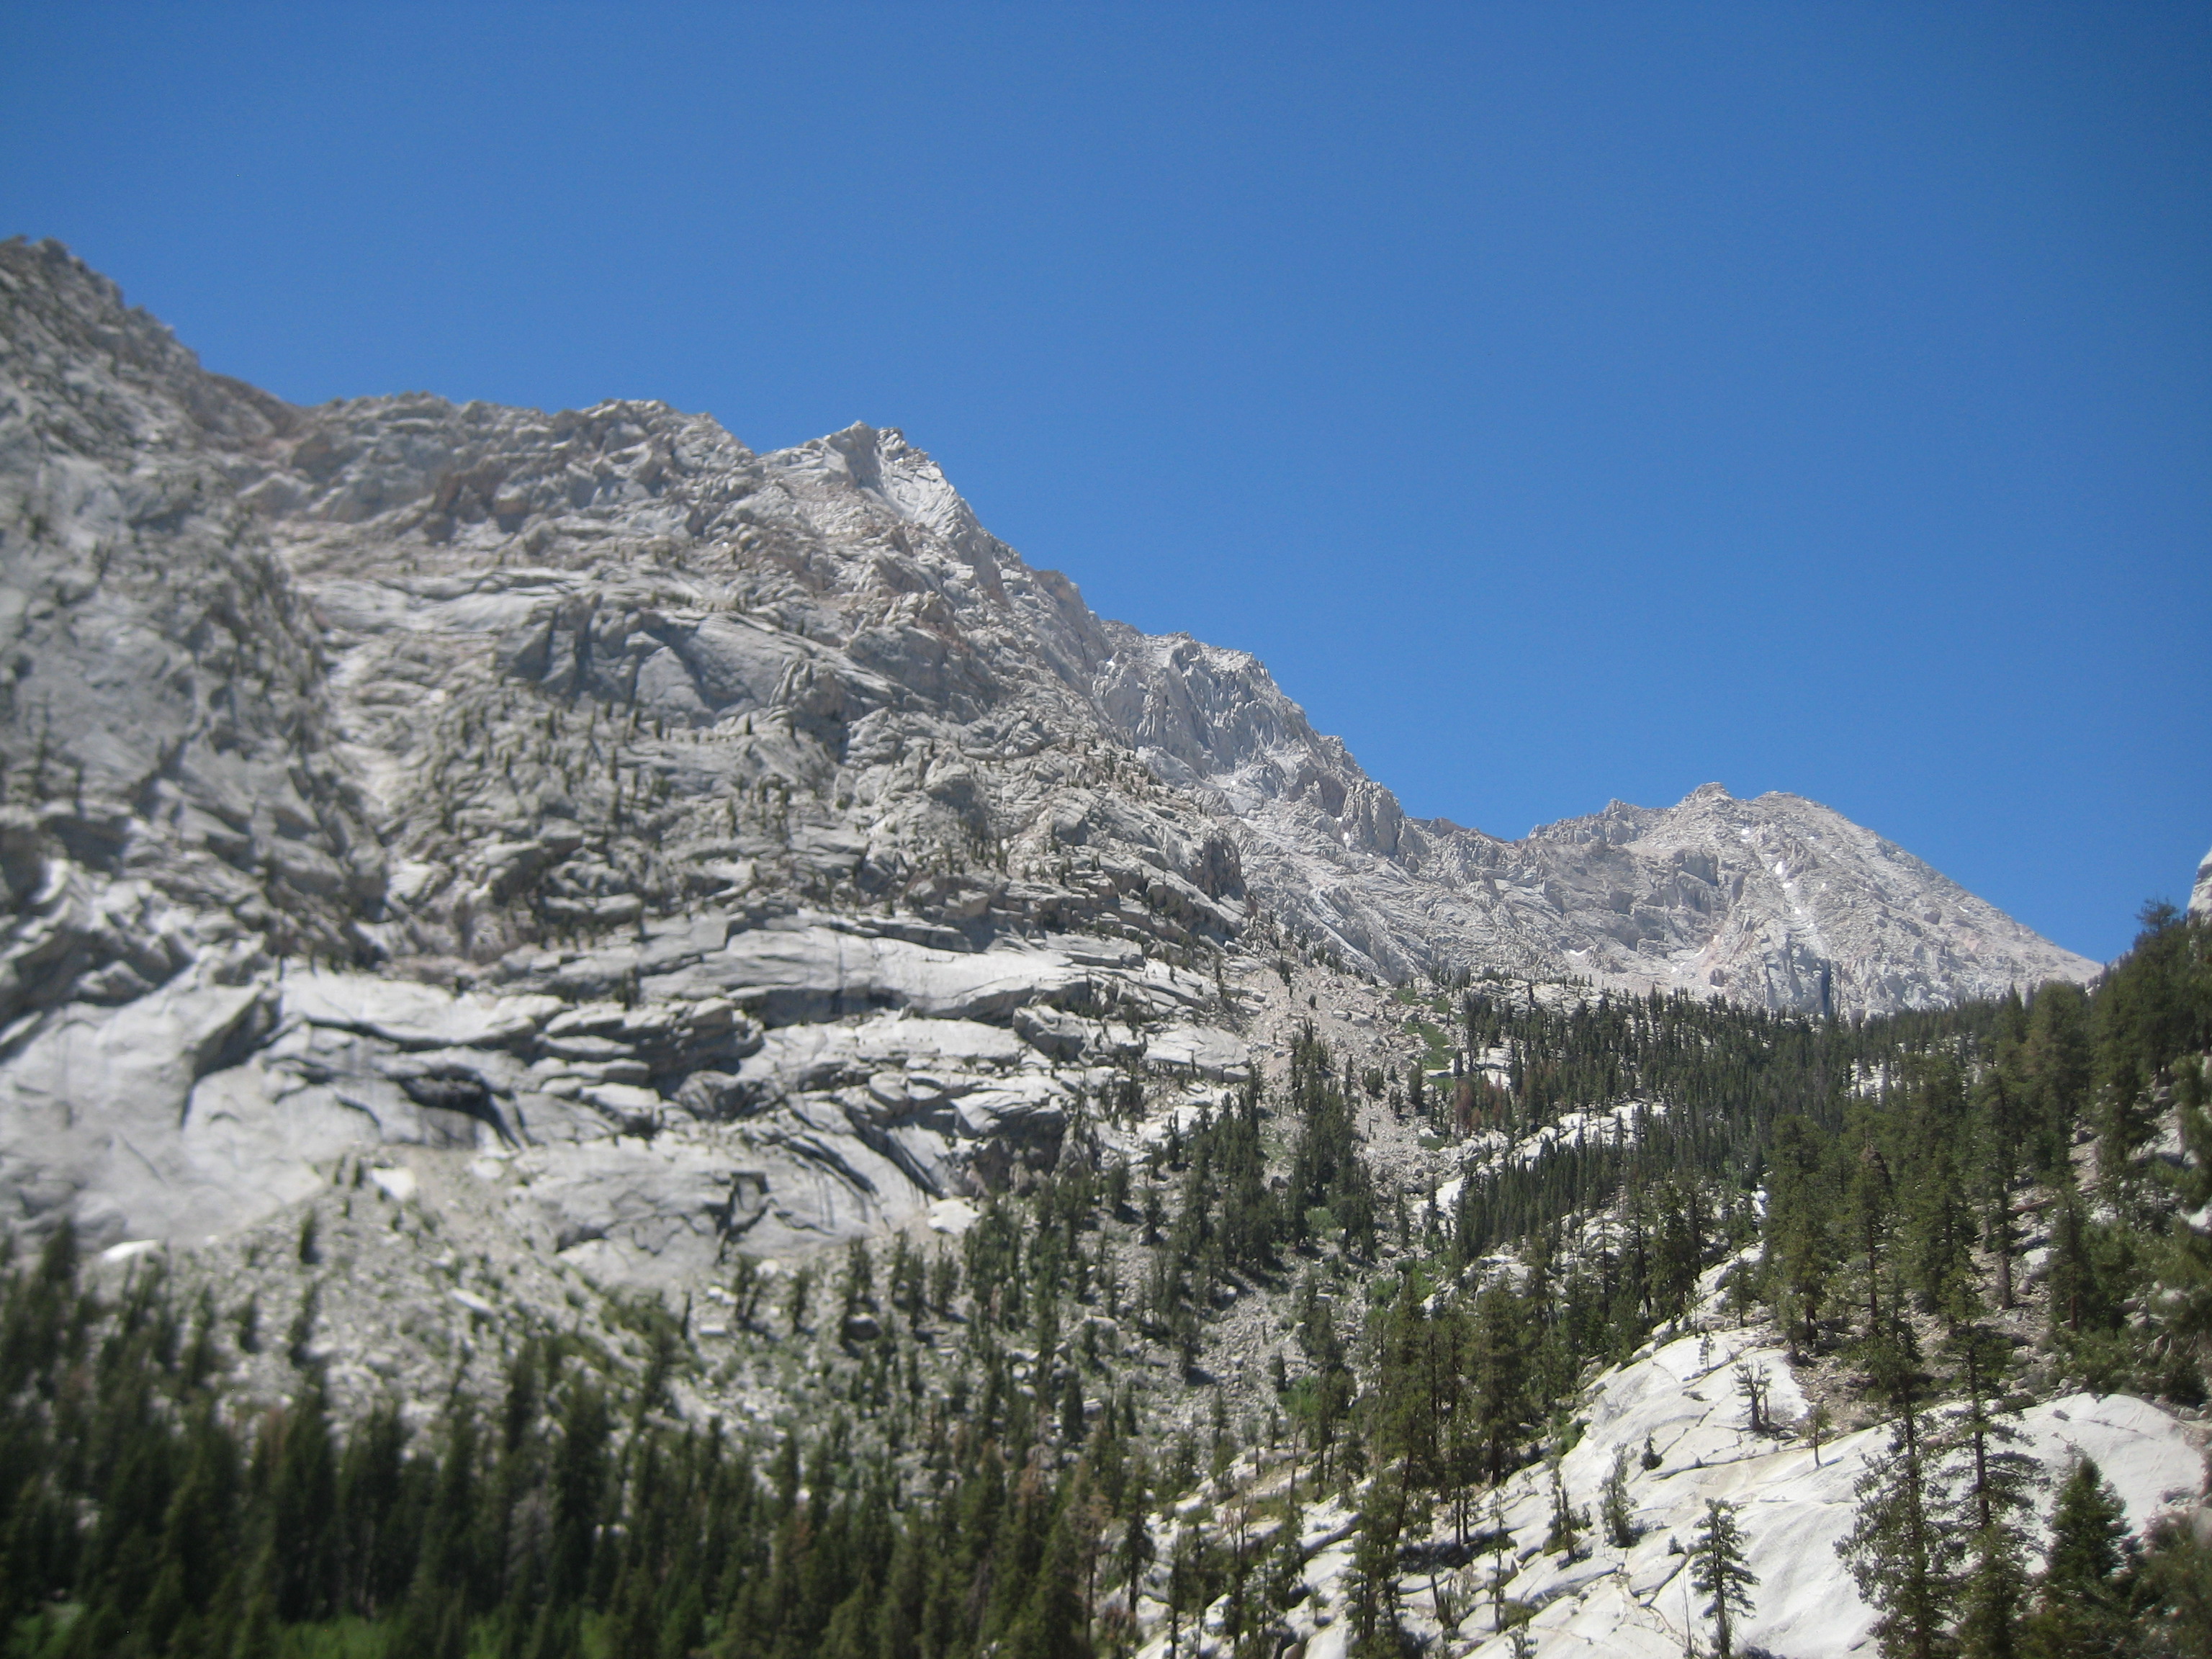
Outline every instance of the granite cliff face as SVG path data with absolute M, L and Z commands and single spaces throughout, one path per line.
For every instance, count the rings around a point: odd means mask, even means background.
M 1385 977 L 1473 971 L 1721 994 L 1771 1008 L 1843 1012 L 1918 1006 L 2093 971 L 1867 830 L 1791 795 L 1737 802 L 1711 785 L 1670 809 L 1612 807 L 1510 842 L 1407 816 L 1244 654 L 1113 624 L 988 533 L 927 454 L 866 425 L 760 456 L 707 418 L 639 402 L 552 414 L 400 395 L 300 409 L 215 374 L 58 244 L 0 244 L 0 867 L 9 906 L 0 963 L 0 1188 L 13 1225 L 74 1215 L 100 1240 L 218 1232 L 307 1189 L 343 1149 L 369 1143 L 483 1146 L 522 1159 L 559 1248 L 645 1279 L 730 1249 L 789 1250 L 896 1220 L 1052 1158 L 1082 1107 L 1137 1070 L 1217 1085 L 1253 1064 L 1227 962 L 1309 949 Z

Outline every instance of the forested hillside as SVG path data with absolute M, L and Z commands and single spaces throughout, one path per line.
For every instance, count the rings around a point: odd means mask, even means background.
M 2184 1523 L 2136 1534 L 2093 1464 L 2040 1491 L 2016 1444 L 2022 1411 L 2076 1389 L 2140 1396 L 2195 1419 L 2212 1353 L 2211 925 L 2153 908 L 2134 949 L 2100 984 L 1863 1022 L 1809 1020 L 1661 996 L 1626 1000 L 1492 981 L 1402 991 L 1423 1054 L 1363 1071 L 1308 1029 L 1278 1075 L 1132 1142 L 1149 1086 L 1136 1071 L 1066 1134 L 1056 1167 L 994 1195 L 957 1240 L 919 1231 L 790 1272 L 736 1259 L 715 1310 L 742 1364 L 781 1368 L 790 1405 L 773 1418 L 714 1419 L 684 1405 L 707 1310 L 615 1298 L 615 1340 L 550 1321 L 507 1354 L 502 1391 L 394 1400 L 348 1419 L 327 1390 L 313 1290 L 288 1309 L 223 1299 L 190 1262 L 81 1263 L 68 1231 L 6 1267 L 0 1330 L 0 1607 L 10 1656 L 452 1656 L 917 1659 L 1157 1651 L 1272 1655 L 1324 1632 L 1354 1652 L 1521 1650 L 1540 1637 L 1538 1570 L 1638 1547 L 1629 1491 L 1661 1458 L 1616 1456 L 1594 1504 L 1572 1489 L 1593 1385 L 1680 1339 L 1765 1330 L 1787 1357 L 1788 1390 L 1747 1360 L 1733 1374 L 1752 1435 L 1794 1444 L 1878 1431 L 1852 1534 L 1829 1571 L 1862 1587 L 1886 1654 L 2212 1654 L 2212 1555 Z M 1724 1653 L 1759 1605 L 1732 1504 L 1716 1500 L 1686 1551 L 1698 1644 Z M 251 1355 L 286 1354 L 289 1397 L 271 1406 L 233 1385 Z M 1506 1484 L 1553 1493 L 1540 1534 L 1504 1522 Z M 313 1267 L 325 1247 L 311 1211 L 283 1239 L 289 1271 Z M 1407 1146 L 1458 1172 L 1408 1179 Z

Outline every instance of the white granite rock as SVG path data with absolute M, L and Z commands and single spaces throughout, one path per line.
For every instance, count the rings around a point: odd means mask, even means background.
M 502 996 L 453 994 L 428 985 L 369 974 L 313 971 L 287 975 L 281 984 L 286 1018 L 377 1036 L 404 1048 L 508 1046 L 530 1036 L 565 1006 L 558 998 L 547 995 Z
M 1251 1065 L 1215 964 L 1249 931 L 1271 953 L 1310 940 L 1382 974 L 1491 966 L 1836 1012 L 1917 1006 L 2090 970 L 1874 835 L 1793 795 L 1735 802 L 1715 785 L 1662 811 L 1619 805 L 1509 842 L 1407 814 L 1246 655 L 1102 620 L 1068 582 L 992 538 L 930 458 L 895 432 L 863 426 L 758 456 L 709 419 L 633 401 L 551 415 L 405 394 L 300 409 L 217 376 L 58 245 L 0 244 L 0 616 L 40 694 L 0 719 L 12 797 L 0 819 L 1 1199 L 21 1225 L 74 1213 L 101 1237 L 162 1236 L 260 1207 L 350 1143 L 603 1152 L 617 1127 L 742 1130 L 793 1162 L 771 1212 L 791 1239 L 817 1237 L 1050 1158 L 1074 1097 L 1049 1068 L 1128 1063 L 1224 1084 Z M 240 1188 L 218 1203 L 198 1170 Z
M 1184 1024 L 1171 1025 L 1148 1037 L 1143 1054 L 1147 1067 L 1222 1083 L 1243 1083 L 1251 1074 L 1249 1046 L 1236 1035 L 1212 1028 Z
M 1710 1635 L 1697 1596 L 1686 1607 L 1685 1553 L 1710 1498 L 1735 1504 L 1756 1584 L 1753 1611 L 1735 1630 L 1744 1646 L 1810 1659 L 1841 1659 L 1869 1650 L 1874 1612 L 1859 1597 L 1834 1550 L 1856 1522 L 1855 1482 L 1890 1439 L 1887 1427 L 1869 1428 L 1824 1443 L 1817 1455 L 1793 1429 L 1806 1407 L 1784 1352 L 1751 1333 L 1725 1330 L 1681 1338 L 1602 1375 L 1577 1413 L 1588 1429 L 1559 1468 L 1571 1504 L 1597 1515 L 1601 1489 L 1618 1453 L 1628 1453 L 1627 1490 L 1639 1540 L 1621 1551 L 1593 1528 L 1580 1559 L 1542 1552 L 1553 1507 L 1547 1471 L 1540 1465 L 1510 1477 L 1499 1494 L 1519 1566 L 1504 1593 L 1539 1609 L 1527 1628 L 1536 1659 L 1620 1655 L 1677 1656 L 1685 1650 L 1686 1613 L 1701 1646 Z M 2020 1413 L 2015 1425 L 2051 1485 L 2063 1479 L 2077 1456 L 2092 1457 L 2125 1502 L 2131 1528 L 2196 1498 L 2204 1468 L 2201 1432 L 2154 1406 L 2131 1396 L 2080 1395 L 2054 1400 Z M 1765 1372 L 1774 1434 L 1751 1434 L 1733 1376 L 1739 1364 Z M 1325 1598 L 1339 1593 L 1350 1554 L 1340 1550 L 1312 1563 L 1308 1576 Z M 1425 1580 L 1416 1575 L 1405 1586 L 1418 1634 L 1434 1631 L 1422 1620 Z M 1508 1637 L 1491 1634 L 1472 1649 L 1482 1659 L 1502 1659 L 1514 1650 Z M 1662 1458 L 1657 1469 L 1644 1469 L 1640 1456 L 1648 1442 Z M 1487 1632 L 1486 1614 L 1476 1614 L 1465 1633 Z
M 245 1057 L 270 1019 L 270 1004 L 258 987 L 210 986 L 186 978 L 118 1008 L 72 1006 L 52 1015 L 0 1071 L 0 1188 L 9 1195 L 13 1225 L 72 1213 L 90 1243 L 202 1233 L 268 1206 L 269 1200 L 251 1183 L 228 1191 L 222 1168 L 202 1169 L 180 1133 L 197 1082 Z

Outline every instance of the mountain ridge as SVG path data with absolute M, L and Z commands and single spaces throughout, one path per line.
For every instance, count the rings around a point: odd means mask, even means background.
M 1706 787 L 1673 808 L 1612 807 L 1513 842 L 1413 819 L 1247 654 L 1098 617 L 1065 575 L 1034 568 L 990 533 L 926 452 L 866 425 L 758 454 L 710 418 L 634 400 L 552 413 L 406 394 L 297 408 L 205 371 L 169 331 L 57 244 L 0 243 L 0 738 L 10 916 L 0 957 L 0 1182 L 40 1226 L 74 1212 L 112 1237 L 210 1228 L 266 1205 L 353 1139 L 590 1143 L 636 1123 L 678 1125 L 698 1164 L 639 1200 L 799 1243 L 896 1218 L 1052 1152 L 1083 1100 L 1115 1089 L 1119 1065 L 1221 1082 L 1255 1065 L 1227 965 L 1320 956 L 1387 981 L 1492 975 L 1628 993 L 1680 990 L 1813 1016 L 1927 1006 L 2094 971 L 1841 816 L 1790 796 L 1739 803 Z M 892 1030 L 793 1044 L 777 1032 L 911 1016 L 955 1022 L 954 1036 Z M 929 1086 L 868 1083 L 893 1066 Z M 642 1243 L 621 1272 L 659 1272 Z
M 630 498 L 600 526 L 650 559 L 762 535 L 743 501 L 762 482 L 807 499 L 799 533 L 766 554 L 817 579 L 804 603 L 787 592 L 767 615 L 789 635 L 830 642 L 848 632 L 912 690 L 970 715 L 989 699 L 984 658 L 1003 668 L 1025 656 L 1097 713 L 1164 783 L 1229 805 L 1281 877 L 1267 896 L 1279 910 L 1361 965 L 1391 976 L 1495 968 L 1583 976 L 1632 988 L 1686 987 L 1817 1012 L 1824 977 L 1833 1011 L 1908 1006 L 2094 970 L 1912 861 L 1923 888 L 1826 951 L 1839 918 L 1750 882 L 1761 915 L 1699 939 L 1685 919 L 1681 869 L 1644 870 L 1623 825 L 1648 829 L 1666 850 L 1730 864 L 1715 836 L 1759 829 L 1786 837 L 1802 857 L 1848 822 L 1800 798 L 1772 796 L 1687 847 L 1680 827 L 1712 785 L 1670 808 L 1609 807 L 1510 842 L 1440 820 L 1411 819 L 1389 788 L 1368 777 L 1339 738 L 1320 735 L 1255 657 L 1177 635 L 1152 636 L 1091 614 L 1065 576 L 1031 568 L 988 532 L 931 459 L 897 432 L 859 426 L 763 458 L 708 418 L 631 402 L 552 415 L 406 394 L 296 409 L 203 370 L 154 319 L 137 312 L 118 330 L 94 315 L 85 337 L 131 336 L 147 374 L 182 385 L 175 401 L 229 460 L 239 501 L 273 527 L 298 580 L 314 591 L 337 527 L 375 523 L 391 550 L 477 547 L 505 567 L 609 489 Z M 911 623 L 889 614 L 927 585 L 899 544 L 899 525 L 915 527 L 949 554 L 981 605 Z M 1336 848 L 1391 860 L 1437 891 L 1390 891 L 1333 856 Z M 823 539 L 846 533 L 873 555 L 862 572 L 824 572 Z M 1964 933 L 1963 951 L 1923 940 L 1911 907 L 1933 895 L 1937 922 Z M 1590 891 L 1576 847 L 1629 850 L 1631 857 L 1599 855 L 1623 885 Z M 635 424 L 626 475 L 612 477 L 593 435 Z M 705 706 L 671 688 L 661 717 L 697 721 Z M 888 622 L 932 664 L 927 674 L 878 637 Z M 120 309 L 120 294 L 85 271 L 94 313 Z M 1856 852 L 1898 866 L 1900 849 L 1862 836 Z M 1908 943 L 1892 951 L 1877 935 L 1893 923 Z M 673 486 L 686 496 L 680 518 L 662 500 Z

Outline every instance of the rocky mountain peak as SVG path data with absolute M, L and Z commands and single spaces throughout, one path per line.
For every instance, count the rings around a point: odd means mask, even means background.
M 106 1203 L 112 1227 L 201 1225 L 252 1168 L 269 1193 L 331 1137 L 466 1135 L 567 1144 L 637 1122 L 681 1121 L 724 1209 L 740 1168 L 776 1196 L 746 1224 L 824 1237 L 959 1188 L 973 1169 L 1038 1151 L 1128 1048 L 1218 1079 L 1249 1066 L 1218 969 L 1224 960 L 1304 952 L 1382 979 L 1498 973 L 1595 988 L 1680 989 L 1811 1014 L 1919 1006 L 2092 970 L 1866 830 L 1796 796 L 1739 801 L 1710 784 L 1671 809 L 1613 805 L 1511 842 L 1407 813 L 1246 653 L 1099 618 L 1071 583 L 993 538 L 933 460 L 896 430 L 865 425 L 758 454 L 709 417 L 633 399 L 551 413 L 407 393 L 297 408 L 217 375 L 58 244 L 0 244 L 0 743 L 11 922 L 0 959 L 0 1115 L 18 1200 L 42 1215 Z M 131 1107 L 91 1142 L 52 1130 L 84 1089 Z M 948 1081 L 945 1091 L 869 1104 L 849 1092 L 889 1066 Z M 918 1059 L 919 1028 L 853 1036 L 848 1023 L 896 1017 L 958 1028 L 927 1038 L 958 1063 Z M 836 1194 L 799 1182 L 800 1146 L 838 1148 Z M 222 1124 L 220 1152 L 179 1142 L 178 1124 Z M 255 1104 L 301 1097 L 278 1130 Z
M 96 463 L 144 495 L 154 457 L 169 456 L 167 492 L 236 519 L 232 542 L 258 551 L 271 602 L 307 608 L 264 632 L 302 657 L 331 650 L 330 677 L 299 684 L 315 718 L 343 714 L 358 763 L 310 787 L 375 794 L 384 828 L 304 839 L 337 869 L 315 879 L 364 903 L 370 956 L 392 948 L 393 925 L 434 957 L 479 958 L 510 929 L 472 924 L 470 949 L 432 948 L 443 887 L 414 883 L 407 921 L 380 913 L 374 841 L 434 854 L 414 812 L 428 810 L 448 836 L 473 809 L 524 833 L 533 813 L 576 822 L 575 779 L 536 799 L 502 788 L 471 810 L 445 798 L 473 757 L 441 754 L 428 797 L 421 767 L 441 728 L 478 740 L 486 716 L 465 705 L 526 687 L 687 732 L 716 759 L 653 757 L 677 817 L 701 806 L 720 778 L 786 778 L 895 862 L 963 840 L 1045 854 L 1091 811 L 1047 799 L 1109 781 L 1146 804 L 1114 834 L 1187 873 L 1194 846 L 1233 842 L 1267 908 L 1352 963 L 1391 976 L 1498 968 L 1632 986 L 1679 985 L 1796 1007 L 1907 1006 L 2089 966 L 2043 945 L 1900 853 L 1808 803 L 1736 803 L 1716 783 L 1664 811 L 1620 805 L 1510 843 L 1441 821 L 1416 822 L 1246 653 L 1103 622 L 1056 573 L 1033 569 L 986 530 L 926 452 L 864 422 L 775 455 L 756 455 L 711 419 L 632 400 L 550 414 L 409 394 L 298 410 L 207 373 L 165 330 L 56 245 L 12 244 L 6 259 L 16 407 L 46 488 Z M 916 795 L 901 795 L 878 759 L 943 720 Z M 1743 863 L 1751 878 L 1717 896 L 1680 889 L 1681 873 Z M 94 543 L 117 520 L 73 500 L 68 535 Z M 117 768 L 80 757 L 94 784 L 153 769 L 150 755 Z M 410 704 L 432 679 L 445 696 L 428 731 Z M 1049 750 L 1054 781 L 1012 778 Z M 141 502 L 120 512 L 131 526 L 168 522 Z M 765 719 L 793 746 L 769 757 Z

